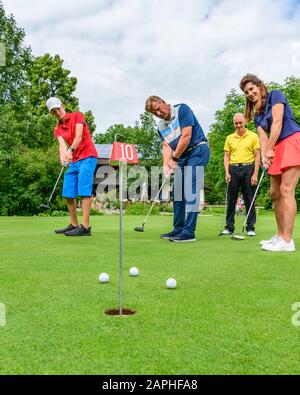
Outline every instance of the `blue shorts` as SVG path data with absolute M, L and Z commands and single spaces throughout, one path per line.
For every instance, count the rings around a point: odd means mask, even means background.
M 74 163 L 70 163 L 69 169 L 65 172 L 64 177 L 64 181 L 63 185 L 62 196 L 66 198 L 76 198 L 77 196 L 86 197 L 91 197 L 92 193 L 94 175 L 95 167 L 96 169 L 97 159 L 94 157 L 89 157 L 78 161 Z

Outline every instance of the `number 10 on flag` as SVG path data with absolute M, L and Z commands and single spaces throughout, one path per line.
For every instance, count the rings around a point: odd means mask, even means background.
M 118 142 L 114 142 L 112 145 L 112 150 L 110 158 L 110 164 L 113 166 L 117 166 L 120 164 L 137 164 L 139 163 L 136 150 L 136 146 L 133 144 L 122 143 Z

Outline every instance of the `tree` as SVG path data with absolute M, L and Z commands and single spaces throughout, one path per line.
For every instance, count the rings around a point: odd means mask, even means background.
M 16 120 L 14 116 L 14 112 L 11 110 L 11 106 L 8 104 L 4 106 L 0 106 L 0 164 L 4 164 L 6 166 L 11 158 L 13 158 L 18 154 L 21 140 L 21 135 L 24 125 L 20 125 Z
M 117 141 L 122 141 L 127 143 L 136 145 L 141 164 L 147 167 L 161 165 L 161 142 L 157 132 L 153 115 L 145 112 L 146 113 L 140 115 L 140 123 L 137 121 L 134 127 L 126 127 L 122 124 L 117 124 L 110 127 L 106 133 L 96 135 L 94 139 L 95 143 L 100 144 L 112 144 L 117 138 Z
M 244 96 L 237 94 L 235 90 L 231 90 L 229 94 L 226 97 L 224 107 L 222 110 L 217 110 L 215 114 L 215 122 L 210 127 L 210 131 L 208 136 L 211 152 L 211 158 L 205 174 L 205 184 L 207 188 L 206 199 L 210 204 L 224 204 L 226 187 L 223 162 L 224 150 L 224 143 L 227 136 L 234 131 L 233 122 L 233 115 L 238 112 L 243 112 L 244 106 Z
M 24 101 L 22 94 L 26 81 L 26 72 L 32 60 L 31 50 L 24 45 L 24 40 L 25 34 L 23 30 L 17 27 L 15 20 L 13 16 L 6 16 L 3 6 L 0 0 L 0 42 L 3 43 L 5 50 L 5 64 L 0 67 L 0 176 L 3 184 L 2 172 L 7 172 L 7 168 L 14 160 L 18 153 L 25 125 L 25 120 L 20 114 L 22 112 Z
M 89 128 L 89 130 L 92 137 L 96 129 L 96 126 L 95 119 L 93 114 L 90 110 L 84 113 L 83 112 L 86 121 Z
M 155 120 L 152 114 L 147 112 L 140 115 L 140 125 L 139 127 L 141 132 L 139 135 L 139 140 L 137 144 L 139 145 L 144 162 L 149 166 L 156 166 L 162 164 L 162 156 L 161 149 L 162 143 L 159 136 L 157 132 L 157 128 Z
M 18 27 L 13 16 L 6 16 L 3 6 L 0 0 L 0 41 L 5 45 L 5 59 L 6 61 L 4 66 L 0 66 L 0 105 L 11 104 L 16 108 L 19 108 L 23 103 L 23 97 L 22 92 L 23 88 L 26 83 L 26 73 L 32 60 L 32 57 L 30 48 L 24 45 L 25 32 Z
M 58 55 L 52 56 L 45 54 L 44 56 L 36 57 L 28 70 L 28 90 L 27 94 L 30 111 L 33 115 L 39 116 L 45 114 L 45 104 L 48 98 L 54 96 L 59 97 L 64 104 L 67 111 L 74 111 L 78 109 L 78 99 L 73 94 L 76 88 L 77 80 L 75 77 L 70 77 L 70 71 L 63 68 L 63 61 Z
M 78 79 L 70 76 L 71 72 L 63 68 L 63 60 L 57 55 L 52 57 L 48 54 L 38 57 L 33 56 L 30 49 L 24 45 L 25 32 L 17 26 L 13 16 L 6 16 L 1 0 L 0 1 L 0 42 L 4 43 L 6 51 L 6 62 L 4 66 L 0 66 L 0 207 L 0 213 L 9 215 L 22 214 L 36 214 L 43 198 L 48 196 L 53 186 L 60 167 L 57 156 L 57 149 L 53 133 L 56 122 L 47 112 L 46 101 L 50 96 L 56 95 L 64 102 L 67 111 L 78 111 L 78 100 L 74 95 Z M 95 129 L 94 115 L 89 111 L 84 115 L 92 133 Z M 58 208 L 62 201 L 57 194 L 56 204 Z
M 293 76 L 286 78 L 284 85 L 283 84 L 282 89 L 284 93 L 288 99 L 293 111 L 298 124 L 300 125 L 300 78 L 297 78 Z
M 43 147 L 46 149 L 54 142 L 53 135 L 53 130 L 57 121 L 49 116 L 46 107 L 46 102 L 49 97 L 56 96 L 60 98 L 67 112 L 79 111 L 79 105 L 78 100 L 74 95 L 77 83 L 77 78 L 69 76 L 71 72 L 63 67 L 63 60 L 57 55 L 53 56 L 46 55 L 35 58 L 28 70 L 27 91 L 23 92 L 27 98 L 26 121 L 27 119 L 26 131 L 24 134 L 24 139 L 29 147 Z M 87 111 L 84 115 L 92 135 L 96 128 L 94 116 L 91 111 Z
M 4 215 L 26 215 L 39 214 L 39 205 L 47 200 L 50 194 L 59 173 L 60 167 L 58 160 L 56 147 L 52 146 L 49 150 L 45 151 L 41 149 L 30 149 L 26 147 L 22 148 L 21 152 L 15 159 L 13 166 L 10 166 L 9 172 L 3 173 L 2 184 L 0 184 L 0 212 Z M 56 191 L 52 204 L 52 208 L 58 208 L 65 207 L 65 204 L 62 204 L 61 191 L 61 182 Z

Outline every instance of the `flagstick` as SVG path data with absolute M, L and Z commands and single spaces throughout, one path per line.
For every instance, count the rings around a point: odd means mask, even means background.
M 120 176 L 119 185 L 119 190 L 120 210 L 120 269 L 119 267 L 120 275 L 120 316 L 122 319 L 122 309 L 123 311 L 122 304 L 123 304 L 122 299 L 123 278 L 122 276 L 123 270 L 123 263 L 122 259 L 123 255 L 123 164 L 124 163 L 120 162 L 120 171 L 119 178 Z

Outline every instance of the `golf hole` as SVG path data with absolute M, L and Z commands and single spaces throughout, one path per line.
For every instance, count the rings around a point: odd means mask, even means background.
M 113 309 L 109 309 L 105 311 L 105 314 L 111 316 L 120 316 L 120 309 L 116 309 L 117 308 Z M 133 315 L 137 312 L 135 311 L 130 309 L 124 308 L 122 310 L 122 315 L 124 316 L 128 316 Z

